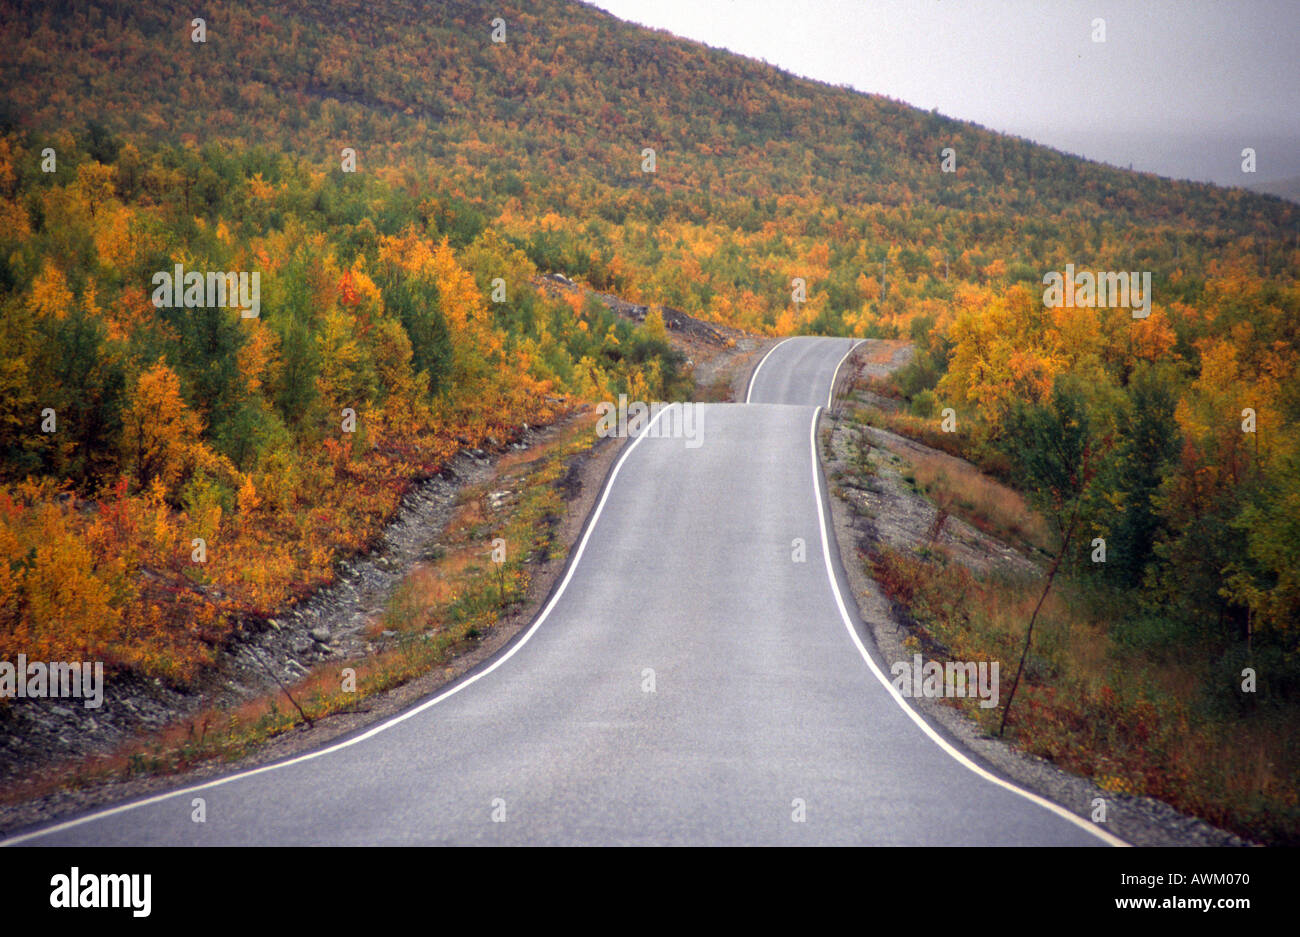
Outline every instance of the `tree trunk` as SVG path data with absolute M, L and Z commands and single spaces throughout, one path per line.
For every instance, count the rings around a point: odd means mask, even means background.
M 1077 506 L 1066 533 L 1060 549 L 1048 574 L 1044 589 L 1032 614 L 1027 629 L 1026 638 L 1013 683 L 1002 713 L 998 733 L 999 738 L 1003 736 L 1008 715 L 1018 687 L 1032 639 L 1032 633 L 1036 619 L 1049 592 L 1067 550 L 1077 519 L 1078 511 Z

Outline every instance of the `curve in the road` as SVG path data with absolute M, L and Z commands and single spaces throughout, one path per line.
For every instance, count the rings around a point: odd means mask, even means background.
M 868 650 L 834 547 L 816 447 L 816 425 L 852 339 L 791 339 L 774 346 L 756 368 L 746 393 L 750 405 L 698 404 L 704 445 L 659 430 L 680 425 L 680 404 L 663 410 L 617 459 L 559 585 L 527 632 L 482 668 L 397 717 L 312 753 L 82 816 L 5 841 L 50 844 L 654 843 L 659 844 L 1120 844 L 1118 838 L 983 768 L 939 733 L 894 691 Z M 191 822 L 191 797 L 206 799 L 207 823 Z
M 748 383 L 745 402 L 831 407 L 835 380 L 841 366 L 860 341 L 852 339 L 826 338 L 795 336 L 778 342 L 760 359 Z

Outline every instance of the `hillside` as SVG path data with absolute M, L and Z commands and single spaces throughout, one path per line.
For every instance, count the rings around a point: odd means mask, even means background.
M 191 9 L 179 4 L 62 6 L 32 3 L 9 7 L 3 29 L 9 123 L 52 131 L 76 117 L 143 141 L 285 148 L 322 167 L 336 166 L 341 147 L 357 147 L 363 173 L 402 164 L 471 203 L 452 223 L 469 232 L 488 223 L 524 244 L 534 262 L 616 289 L 751 328 L 774 323 L 786 308 L 792 275 L 811 284 L 801 323 L 823 332 L 895 321 L 916 298 L 949 297 L 957 282 L 1038 281 L 1041 265 L 1070 259 L 1103 267 L 1201 270 L 1237 237 L 1250 235 L 1249 262 L 1274 274 L 1284 268 L 1300 209 L 1244 193 L 1117 170 L 890 101 L 793 77 L 760 63 L 623 23 L 593 8 L 549 0 L 530 4 L 289 2 L 267 12 L 239 3 L 216 4 L 207 18 L 207 43 L 190 41 Z M 888 260 L 886 298 L 858 278 L 876 276 Z M 939 171 L 943 148 L 955 150 L 956 172 Z M 645 147 L 656 150 L 656 173 L 640 171 Z M 506 20 L 505 43 L 491 42 L 491 21 Z
M 214 658 L 237 616 L 263 617 L 329 579 L 334 561 L 371 541 L 412 479 L 428 476 L 461 447 L 503 440 L 589 400 L 687 396 L 692 377 L 666 342 L 662 314 L 633 325 L 594 300 L 557 298 L 530 285 L 552 271 L 624 300 L 762 334 L 800 333 L 912 339 L 919 353 L 896 377 L 894 428 L 931 439 L 1059 508 L 1065 483 L 1077 489 L 1055 545 L 1115 626 L 1138 627 L 1194 661 L 1207 709 L 1286 722 L 1297 690 L 1300 611 L 1300 334 L 1300 206 L 1277 198 L 1113 169 L 887 99 L 817 83 L 560 0 L 525 3 L 293 0 L 269 8 L 229 1 L 205 8 L 205 42 L 193 42 L 192 8 L 178 3 L 9 3 L 0 12 L 0 343 L 0 450 L 5 488 L 0 501 L 0 655 L 99 656 L 115 669 L 185 683 Z M 155 276 L 182 270 L 258 273 L 260 314 L 155 303 Z M 1044 302 L 1044 275 L 1069 270 L 1150 275 L 1146 311 Z M 1052 479 L 1044 468 L 1067 430 L 1087 465 Z M 1258 697 L 1236 690 L 1247 664 L 1260 672 Z M 1110 546 L 1105 564 L 1089 559 L 1095 537 Z M 195 536 L 211 551 L 202 567 L 191 560 Z M 957 432 L 937 428 L 950 410 Z

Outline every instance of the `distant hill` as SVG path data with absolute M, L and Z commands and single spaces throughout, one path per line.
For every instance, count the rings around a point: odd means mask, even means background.
M 1295 202 L 1300 202 L 1300 176 L 1258 184 L 1247 187 L 1255 192 L 1273 195 Z

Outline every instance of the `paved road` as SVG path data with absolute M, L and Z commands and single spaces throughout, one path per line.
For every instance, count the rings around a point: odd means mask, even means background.
M 471 681 L 358 738 L 280 766 L 56 827 L 28 842 L 73 844 L 1101 844 L 1094 833 L 963 764 L 890 694 L 863 654 L 837 566 L 825 553 L 824 485 L 815 469 L 812 428 L 850 341 L 802 339 L 781 344 L 765 359 L 752 384 L 749 405 L 702 405 L 702 441 L 647 436 L 628 444 L 577 548 L 561 590 L 519 642 Z M 193 797 L 206 800 L 207 823 L 191 822 Z M 793 539 L 806 543 L 806 562 L 793 561 Z
M 797 405 L 812 407 L 828 407 L 832 380 L 840 363 L 857 343 L 852 339 L 834 338 L 792 337 L 778 343 L 759 361 L 749 383 L 746 402 Z

